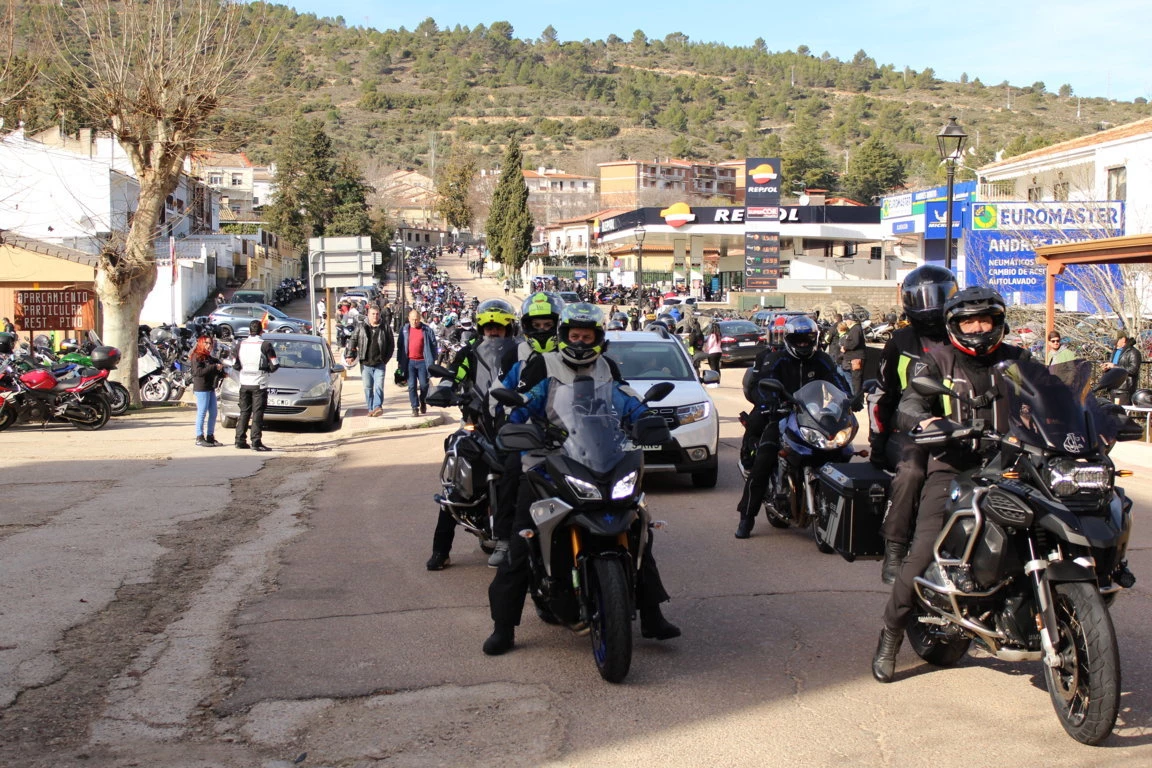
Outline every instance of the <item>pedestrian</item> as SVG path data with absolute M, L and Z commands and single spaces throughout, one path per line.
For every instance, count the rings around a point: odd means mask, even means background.
M 1142 357 L 1132 338 L 1127 333 L 1122 331 L 1118 334 L 1115 348 L 1109 362 L 1104 363 L 1103 369 L 1107 370 L 1116 367 L 1124 368 L 1129 375 L 1111 393 L 1114 403 L 1118 405 L 1131 405 L 1131 396 L 1137 385 Z
M 269 377 L 279 366 L 274 346 L 262 338 L 263 327 L 260 320 L 252 320 L 249 326 L 249 336 L 236 344 L 233 352 L 234 368 L 239 374 L 239 406 L 240 410 L 235 433 L 235 447 L 239 449 L 252 449 L 263 452 L 272 450 L 262 442 L 262 432 L 264 412 L 267 404 L 267 390 Z M 246 440 L 250 424 L 252 445 Z
M 15 333 L 16 330 L 14 325 L 8 317 L 4 317 L 2 322 L 3 326 L 3 333 Z
M 218 292 L 216 296 L 215 301 L 217 308 L 225 304 L 226 304 L 226 300 L 222 292 Z
M 722 333 L 720 324 L 717 319 L 713 319 L 706 336 L 704 348 L 709 366 L 714 371 L 720 373 L 722 352 Z
M 435 362 L 438 347 L 434 331 L 423 322 L 419 311 L 413 308 L 409 313 L 409 324 L 402 329 L 397 349 L 398 363 L 408 382 L 409 397 L 413 417 L 427 412 L 426 399 L 428 388 L 428 364 Z
M 845 378 L 850 381 L 853 397 L 861 390 L 863 382 L 863 372 L 866 346 L 863 331 L 856 317 L 850 315 L 847 321 L 848 329 L 840 340 L 841 360 L 840 365 L 845 372 Z
M 394 338 L 390 328 L 381 321 L 380 310 L 375 304 L 370 304 L 367 310 L 366 320 L 349 338 L 349 343 L 344 354 L 346 364 L 350 367 L 359 360 L 365 401 L 369 417 L 378 417 L 382 415 L 384 377 L 386 365 L 391 359 L 394 348 Z
M 214 437 L 214 427 L 218 410 L 216 387 L 224 376 L 224 364 L 212 354 L 215 346 L 215 339 L 210 331 L 205 331 L 198 338 L 194 348 L 190 355 L 190 366 L 193 383 L 193 390 L 197 406 L 196 437 L 195 445 L 203 447 L 217 447 L 221 445 Z

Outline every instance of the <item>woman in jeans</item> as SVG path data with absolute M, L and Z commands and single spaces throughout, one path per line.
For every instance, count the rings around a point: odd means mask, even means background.
M 722 334 L 718 319 L 713 321 L 710 326 L 709 331 L 705 338 L 704 348 L 709 366 L 714 371 L 719 372 L 721 364 L 722 348 L 721 340 Z
M 197 406 L 196 435 L 196 445 L 203 447 L 215 447 L 221 444 L 215 440 L 213 429 L 217 416 L 217 402 L 216 387 L 223 375 L 223 363 L 212 355 L 214 348 L 214 338 L 209 335 L 200 335 L 190 356 L 191 370 L 193 381 L 193 388 Z

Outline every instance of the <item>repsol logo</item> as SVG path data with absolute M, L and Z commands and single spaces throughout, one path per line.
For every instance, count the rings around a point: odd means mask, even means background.
M 748 186 L 746 189 L 746 193 L 751 194 L 763 194 L 767 193 L 772 194 L 779 192 L 779 185 L 759 185 L 757 186 Z

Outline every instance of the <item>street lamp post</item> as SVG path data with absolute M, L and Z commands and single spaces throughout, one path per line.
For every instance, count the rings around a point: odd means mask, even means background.
M 956 163 L 960 160 L 963 146 L 967 136 L 955 117 L 950 117 L 947 123 L 937 135 L 938 147 L 941 158 L 946 164 L 947 181 L 945 230 L 945 268 L 952 270 L 953 242 L 952 223 L 953 195 Z
M 643 224 L 638 224 L 634 229 L 634 234 L 637 250 L 637 285 L 642 292 L 644 286 L 643 281 L 643 245 L 646 234 L 646 230 Z

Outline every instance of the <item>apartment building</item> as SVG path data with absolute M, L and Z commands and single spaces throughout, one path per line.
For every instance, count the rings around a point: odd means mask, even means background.
M 624 160 L 598 164 L 600 187 L 600 202 L 603 207 L 643 207 L 660 205 L 680 201 L 698 205 L 706 203 L 734 204 L 737 199 L 737 171 L 732 163 L 716 164 L 676 159 L 647 161 Z

